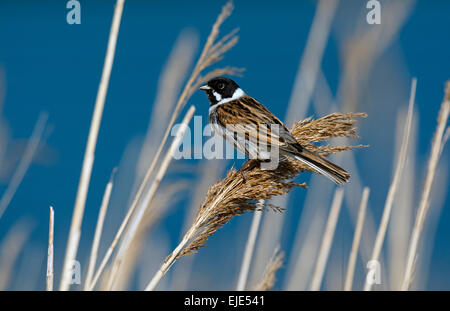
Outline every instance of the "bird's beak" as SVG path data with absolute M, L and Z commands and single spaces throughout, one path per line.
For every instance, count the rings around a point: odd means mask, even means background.
M 206 90 L 204 91 L 211 89 L 208 85 L 204 85 L 199 88 L 201 90 Z

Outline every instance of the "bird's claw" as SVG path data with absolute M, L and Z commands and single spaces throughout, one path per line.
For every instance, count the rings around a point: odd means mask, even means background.
M 243 170 L 240 169 L 239 171 L 242 177 L 243 181 L 243 183 L 246 183 L 247 181 L 247 179 Z

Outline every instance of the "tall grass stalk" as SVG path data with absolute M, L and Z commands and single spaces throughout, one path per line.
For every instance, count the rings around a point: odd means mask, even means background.
M 450 112 L 450 81 L 448 81 L 446 85 L 445 93 L 443 102 L 442 102 L 438 117 L 438 122 L 435 134 L 433 138 L 430 157 L 428 164 L 427 173 L 419 206 L 409 245 L 407 258 L 405 272 L 401 288 L 404 291 L 408 290 L 413 280 L 413 273 L 417 255 L 418 245 L 428 211 L 430 207 L 430 195 L 436 169 L 445 139 L 443 139 L 445 130 Z
M 286 278 L 284 288 L 286 290 L 298 290 L 302 291 L 307 290 L 310 282 L 320 244 L 320 240 L 326 221 L 328 206 L 332 196 L 334 187 L 331 183 L 320 176 L 312 175 L 308 183 L 308 187 L 300 216 L 295 225 L 296 230 L 294 234 L 292 249 L 287 265 L 286 272 Z M 353 181 L 354 175 L 351 170 L 352 176 Z
M 310 290 L 315 291 L 319 291 L 321 285 L 325 269 L 328 259 L 330 250 L 332 243 L 339 214 L 341 207 L 344 193 L 342 189 L 336 189 L 328 218 L 323 237 L 318 256 L 312 279 L 311 284 Z
M 262 211 L 257 211 L 253 213 L 253 218 L 248 237 L 245 249 L 238 281 L 236 289 L 238 291 L 244 291 L 247 281 L 250 266 L 254 250 L 256 240 L 259 229 L 260 224 L 262 215 Z M 265 203 L 262 200 L 259 203 L 261 209 Z
M 112 286 L 117 273 L 124 256 L 128 248 L 136 233 L 144 215 L 151 202 L 160 183 L 165 174 L 170 163 L 176 151 L 179 146 L 191 119 L 195 111 L 195 107 L 191 106 L 187 112 L 168 151 L 165 156 L 157 173 L 154 181 L 151 187 L 143 197 L 141 203 L 136 211 L 135 217 L 130 224 L 129 229 L 123 240 L 116 259 L 113 263 L 110 279 L 110 286 Z
M 23 155 L 8 185 L 8 186 L 0 200 L 0 220 L 4 213 L 15 194 L 25 175 L 32 161 L 40 142 L 41 142 L 44 131 L 45 130 L 48 117 L 46 113 L 41 113 L 39 116 L 34 128 Z
M 0 291 L 5 291 L 10 283 L 13 270 L 13 268 L 17 260 L 19 255 L 23 249 L 26 242 L 29 237 L 30 233 L 30 229 L 28 224 L 24 224 L 23 222 L 15 223 L 3 240 L 0 246 Z
M 102 75 L 98 91 L 90 129 L 80 177 L 68 240 L 63 267 L 60 285 L 60 290 L 68 290 L 70 286 L 71 271 L 71 267 L 76 257 L 81 233 L 81 227 L 90 180 L 91 175 L 94 162 L 94 154 L 104 106 L 114 59 L 115 51 L 124 4 L 124 0 L 117 0 L 114 11 L 114 14 L 109 37 Z
M 366 211 L 367 204 L 370 192 L 370 188 L 365 187 L 363 191 L 355 231 L 348 263 L 347 267 L 347 271 L 345 280 L 344 289 L 346 291 L 350 291 L 352 288 L 352 286 L 357 256 L 362 233 L 363 229 Z
M 313 93 L 323 56 L 329 36 L 332 21 L 339 3 L 339 1 L 334 1 L 320 0 L 317 6 L 316 12 L 311 27 L 295 80 L 286 115 L 286 124 L 289 126 L 294 122 L 305 117 L 308 109 L 312 93 Z
M 372 254 L 371 259 L 378 261 L 385 237 L 391 213 L 392 206 L 403 171 L 406 162 L 408 149 L 408 145 L 413 115 L 413 110 L 415 98 L 417 82 L 416 78 L 412 79 L 408 111 L 407 118 L 405 124 L 402 143 L 393 179 L 390 186 L 386 200 L 380 224 Z M 372 290 L 373 282 L 365 282 L 364 290 L 367 291 Z
M 157 92 L 152 108 L 151 117 L 150 117 L 147 130 L 136 167 L 136 185 L 140 185 L 148 169 L 166 129 L 168 123 L 175 108 L 178 98 L 190 69 L 194 60 L 196 50 L 198 46 L 198 35 L 191 30 L 182 30 L 175 42 L 170 54 L 158 79 Z
M 183 222 L 181 233 L 183 233 L 187 231 L 194 220 L 199 207 L 204 200 L 204 196 L 211 184 L 213 184 L 220 177 L 224 170 L 227 163 L 225 160 L 210 160 L 202 164 L 196 179 L 200 181 L 196 184 L 192 199 L 189 205 L 189 208 L 185 215 Z M 193 271 L 193 265 L 195 257 L 187 257 L 183 263 L 178 265 L 174 270 L 172 276 L 172 285 L 171 289 L 176 290 L 187 290 L 190 278 Z
M 385 242 L 386 260 L 383 271 L 385 270 L 386 276 L 381 276 L 389 282 L 383 282 L 383 289 L 392 290 L 400 290 L 404 272 L 406 255 L 408 250 L 409 238 L 413 224 L 415 201 L 416 187 L 420 187 L 420 183 L 416 182 L 421 179 L 416 160 L 417 154 L 418 128 L 418 119 L 420 116 L 417 109 L 415 109 L 408 146 L 408 157 L 405 166 L 403 175 L 400 181 L 398 192 L 393 204 L 395 207 L 392 211 Z M 408 107 L 399 107 L 395 125 L 396 123 L 394 146 L 394 164 L 400 152 L 404 126 L 406 121 Z
M 117 169 L 118 168 L 114 168 L 111 174 L 109 181 L 106 186 L 103 197 L 98 216 L 91 251 L 88 268 L 84 285 L 84 290 L 88 290 L 90 287 L 94 271 L 95 265 L 97 261 L 97 255 L 103 228 L 103 226 L 109 204 L 110 199 L 114 183 L 114 176 Z
M 146 272 L 158 264 L 160 256 L 155 247 L 161 248 L 161 256 L 167 252 L 168 247 L 165 242 L 157 246 L 153 244 L 154 239 L 149 232 L 154 233 L 153 228 L 162 220 L 164 216 L 172 207 L 185 202 L 190 184 L 187 180 L 180 178 L 175 181 L 163 183 L 155 194 L 150 208 L 146 209 L 145 213 L 139 226 L 121 262 L 114 280 L 108 279 L 98 290 L 124 290 L 129 281 L 136 275 L 135 272 L 139 271 L 139 279 L 146 281 L 145 276 L 150 274 Z M 152 254 L 151 258 L 140 260 L 142 255 L 145 256 L 144 254 Z M 140 288 L 146 285 L 141 284 Z
M 54 210 L 52 206 L 50 206 L 49 221 L 49 227 L 48 248 L 47 262 L 46 283 L 46 290 L 49 291 L 53 291 L 54 271 L 53 267 L 54 251 Z

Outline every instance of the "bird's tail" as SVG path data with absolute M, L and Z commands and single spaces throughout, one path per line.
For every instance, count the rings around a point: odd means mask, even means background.
M 315 171 L 325 176 L 337 184 L 342 185 L 346 183 L 350 177 L 350 174 L 345 170 L 329 161 L 323 157 L 318 155 L 303 148 L 300 152 L 294 155 L 295 159 L 302 162 Z

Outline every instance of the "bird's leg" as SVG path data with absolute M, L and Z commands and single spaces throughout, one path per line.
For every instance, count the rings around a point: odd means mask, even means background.
M 241 175 L 243 179 L 243 181 L 245 184 L 247 180 L 244 172 L 245 170 L 249 171 L 256 167 L 259 163 L 260 162 L 259 160 L 255 160 L 251 159 L 244 163 L 244 164 L 238 171 Z
M 242 169 L 239 169 L 239 171 L 242 177 L 243 181 L 243 183 L 246 183 L 247 180 L 244 173 Z

